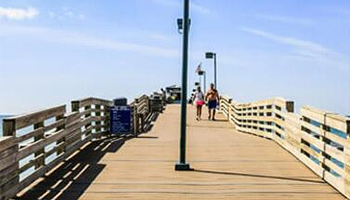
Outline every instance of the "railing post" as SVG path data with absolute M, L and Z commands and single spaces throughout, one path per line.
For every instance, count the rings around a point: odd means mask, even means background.
M 6 118 L 3 122 L 3 136 L 16 136 L 16 124 L 15 120 L 6 120 Z
M 80 107 L 80 102 L 78 101 L 72 101 L 71 104 L 72 112 L 78 112 Z
M 88 136 L 92 135 L 93 125 L 92 126 L 92 121 L 89 122 L 89 123 L 85 125 L 84 137 L 90 137 Z M 92 104 L 90 104 L 85 106 L 84 105 L 84 110 L 85 114 L 84 112 L 85 115 L 84 116 L 85 119 L 90 117 L 92 116 L 92 112 L 90 112 L 86 113 L 85 111 L 91 109 L 92 108 Z
M 71 101 L 71 112 L 76 113 L 78 114 L 76 115 L 80 115 L 79 111 L 80 109 L 80 101 Z M 73 141 L 71 137 L 69 140 L 69 142 L 65 148 L 66 153 L 68 151 L 72 148 L 71 144 L 72 144 L 76 141 Z M 73 137 L 74 138 L 79 141 L 83 140 L 82 139 L 82 131 L 80 126 L 79 130 L 80 129 L 78 134 L 80 134 L 78 135 L 80 136 L 76 135 Z M 72 126 L 71 121 L 69 125 L 70 126 Z M 80 119 L 80 116 L 79 117 Z
M 105 125 L 105 132 L 107 132 L 106 135 L 107 137 L 111 136 L 110 129 L 110 121 L 111 115 L 110 117 L 110 112 L 113 106 L 112 104 L 108 105 L 105 105 L 104 108 L 104 115 L 106 116 Z
M 219 111 L 222 112 L 223 112 L 223 108 L 222 110 L 223 107 L 223 104 L 224 100 L 222 96 L 220 96 L 219 105 Z
M 139 118 L 137 110 L 137 106 L 133 106 L 132 108 L 133 112 L 133 125 L 134 131 L 133 129 L 134 133 L 134 134 L 137 138 L 139 131 Z
M 133 108 L 134 112 L 134 132 L 136 136 L 139 134 L 139 115 L 140 115 L 138 111 L 138 107 L 139 99 L 137 98 L 136 97 L 134 101 L 135 103 Z
M 18 144 L 16 141 L 16 121 L 11 119 L 12 120 L 6 120 L 6 118 L 3 122 L 3 135 L 4 137 L 8 136 L 12 136 L 10 138 L 6 139 L 5 140 L 5 146 L 0 145 L 0 151 L 12 151 L 12 152 L 9 156 L 4 158 L 0 158 L 0 167 L 3 163 L 7 166 L 0 170 L 0 199 L 7 199 L 16 195 L 17 191 L 16 187 L 19 183 L 19 173 L 18 175 L 19 167 L 19 163 L 17 162 L 9 166 L 7 165 L 5 160 L 8 160 L 12 156 L 16 157 L 17 154 L 19 149 Z M 8 150 L 11 149 L 13 150 Z M 6 180 L 5 182 L 3 181 Z
M 95 128 L 94 126 L 95 132 L 95 136 L 92 138 L 96 139 L 100 139 L 102 138 L 101 129 L 101 121 L 99 120 L 97 121 L 95 121 Z M 95 104 L 95 116 L 97 117 L 101 117 L 101 105 L 99 104 Z
M 151 111 L 151 102 L 150 104 L 151 101 L 149 97 L 147 95 L 147 116 Z
M 144 114 L 141 114 L 140 116 L 141 120 L 141 124 L 140 131 L 142 134 L 144 131 L 145 122 L 145 118 Z
M 227 119 L 230 123 L 231 111 L 232 113 L 231 108 L 232 99 L 230 99 L 232 98 L 228 99 L 227 110 L 228 108 L 227 115 Z
M 57 150 L 57 155 L 59 155 L 63 153 L 65 153 L 65 148 L 63 145 L 61 148 Z M 57 141 L 57 145 L 61 145 L 59 144 L 64 143 L 66 142 L 66 137 L 63 137 L 63 138 Z M 60 115 L 62 116 L 57 116 L 56 119 L 56 121 L 58 121 L 66 118 L 65 117 L 64 115 Z M 66 123 L 64 123 L 64 125 L 60 127 L 57 127 L 57 131 L 60 130 L 65 129 L 66 127 Z
M 220 96 L 219 100 L 219 104 L 218 108 L 219 112 L 220 112 L 224 114 L 223 109 L 224 100 L 222 96 Z
M 39 150 L 34 154 L 36 158 L 37 157 L 42 156 L 38 161 L 39 162 L 35 163 L 35 168 L 36 170 L 42 167 L 45 163 L 45 155 L 44 157 L 45 151 L 45 147 Z M 41 122 L 34 124 L 34 130 L 39 129 L 44 127 L 44 122 Z M 42 132 L 42 134 L 37 135 L 34 139 L 35 142 L 41 140 L 45 138 L 44 134 L 46 133 Z
M 292 101 L 287 101 L 286 104 L 286 108 L 287 112 L 293 113 L 294 111 L 294 102 Z
M 347 143 L 345 151 L 345 157 L 346 155 L 345 162 L 345 172 L 344 181 L 345 193 L 348 198 L 350 198 L 350 120 L 346 122 L 347 124 Z

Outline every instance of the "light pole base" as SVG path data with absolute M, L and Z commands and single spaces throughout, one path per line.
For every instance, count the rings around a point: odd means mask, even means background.
M 191 169 L 189 164 L 185 163 L 177 163 L 175 166 L 175 171 L 191 171 L 194 169 Z

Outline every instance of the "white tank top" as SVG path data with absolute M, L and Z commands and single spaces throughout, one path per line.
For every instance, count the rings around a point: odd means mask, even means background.
M 195 95 L 195 101 L 204 101 L 204 96 L 203 92 L 196 92 Z

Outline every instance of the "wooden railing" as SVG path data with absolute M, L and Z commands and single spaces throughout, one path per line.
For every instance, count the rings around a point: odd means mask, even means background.
M 159 94 L 155 93 L 151 96 L 143 95 L 141 97 L 137 98 L 130 104 L 133 108 L 134 124 L 134 133 L 136 137 L 138 133 L 139 134 L 149 130 L 151 127 L 152 122 L 157 116 L 164 109 L 165 101 L 163 99 L 162 94 Z M 156 98 L 159 97 L 159 100 Z
M 271 139 L 275 141 L 284 148 L 291 153 L 318 175 L 349 199 L 350 197 L 350 118 L 333 113 L 330 113 L 306 106 L 301 108 L 301 114 L 294 113 L 294 103 L 291 101 L 287 101 L 281 98 L 277 98 L 250 103 L 238 103 L 226 96 L 222 96 L 220 102 L 220 110 L 229 120 L 237 130 L 248 133 Z
M 139 132 L 140 133 L 144 132 L 146 123 L 146 119 L 148 116 L 150 112 L 150 100 L 148 96 L 146 95 L 142 95 L 141 97 L 137 98 L 130 104 L 133 108 L 134 118 L 134 133 L 136 136 Z
M 260 136 L 268 138 L 272 138 L 276 136 L 280 137 L 284 137 L 284 132 L 282 128 L 284 125 L 284 119 L 283 117 L 286 112 L 293 112 L 293 102 L 289 102 L 285 100 L 280 98 L 276 98 L 252 103 L 240 104 L 231 100 L 231 99 L 222 97 L 220 101 L 220 108 L 223 113 L 228 117 L 229 121 L 235 124 L 236 128 L 240 131 L 252 133 Z
M 65 151 L 70 150 L 65 148 L 65 137 L 73 133 L 73 129 L 65 127 L 67 123 L 67 121 L 70 122 L 71 118 L 65 118 L 66 106 L 65 105 L 25 115 L 5 119 L 3 123 L 3 133 L 5 137 L 1 139 L 0 146 L 1 157 L 0 176 L 0 186 L 1 184 L 0 193 L 2 198 L 7 196 L 11 197 L 19 191 L 23 189 L 39 177 L 44 175 L 45 173 L 59 162 L 64 159 Z M 55 155 L 57 156 L 54 160 L 50 160 L 50 158 Z M 21 177 L 22 174 L 26 174 L 26 177 Z M 51 148 L 46 148 L 55 143 Z M 51 121 L 50 125 L 47 121 Z
M 14 196 L 20 191 L 27 187 L 36 180 L 44 175 L 70 156 L 76 151 L 93 140 L 109 136 L 109 111 L 113 101 L 94 98 L 88 98 L 71 102 L 72 110 L 71 114 L 66 112 L 66 106 L 64 105 L 19 116 L 4 119 L 3 126 L 3 133 L 4 137 L 0 137 L 0 199 L 6 199 Z M 143 131 L 147 122 L 147 118 L 153 114 L 150 110 L 149 103 L 150 100 L 148 96 L 144 95 L 131 104 L 134 111 L 134 133 L 137 135 Z M 138 122 L 142 119 L 141 126 Z
M 110 108 L 113 104 L 112 101 L 94 98 L 87 98 L 82 100 L 72 101 L 72 112 L 77 114 L 78 118 L 80 118 L 80 127 L 84 130 L 79 134 L 75 136 L 84 138 L 86 137 L 91 138 L 95 138 L 99 139 L 109 133 L 109 112 Z

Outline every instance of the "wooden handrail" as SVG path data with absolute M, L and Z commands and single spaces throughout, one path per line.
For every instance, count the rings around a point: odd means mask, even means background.
M 113 104 L 112 101 L 96 98 L 90 97 L 85 99 L 77 100 L 71 102 L 73 112 L 78 112 L 78 118 L 82 119 L 81 125 L 81 129 L 82 127 L 84 131 L 80 134 L 82 138 L 88 137 L 100 139 L 102 137 L 107 135 L 109 131 L 109 112 L 110 108 Z
M 294 102 L 286 100 L 282 98 L 276 98 L 249 103 L 238 103 L 231 100 L 227 95 L 220 98 L 220 110 L 229 120 L 237 130 L 267 138 L 272 139 L 296 157 L 313 171 L 331 185 L 348 198 L 350 198 L 350 118 L 333 113 L 326 112 L 309 106 L 302 107 L 300 114 L 294 113 Z
M 7 199 L 14 196 L 20 191 L 27 187 L 34 181 L 45 174 L 93 139 L 99 139 L 109 136 L 109 115 L 110 109 L 113 105 L 112 101 L 91 97 L 71 102 L 72 113 L 67 113 L 65 105 L 42 110 L 27 114 L 11 117 L 3 120 L 3 131 L 4 137 L 0 137 L 0 199 Z M 147 95 L 143 95 L 132 103 L 134 120 L 134 128 L 136 135 L 144 129 L 146 122 L 152 114 L 149 103 L 150 99 Z M 19 161 L 27 160 L 23 164 L 19 165 Z M 49 160 L 46 158 L 55 155 L 53 159 Z M 138 122 L 142 119 L 141 123 Z

